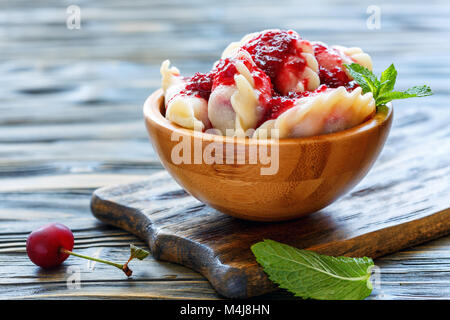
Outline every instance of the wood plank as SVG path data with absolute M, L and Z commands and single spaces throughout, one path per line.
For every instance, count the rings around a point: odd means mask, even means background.
M 399 72 L 398 89 L 420 84 L 429 84 L 437 94 L 422 100 L 408 100 L 395 103 L 395 117 L 390 139 L 374 170 L 385 171 L 384 177 L 392 173 L 400 180 L 408 176 L 421 176 L 426 170 L 425 178 L 436 183 L 430 188 L 442 196 L 442 190 L 433 176 L 446 175 L 446 144 L 439 141 L 448 138 L 448 113 L 450 58 L 447 54 L 450 44 L 446 39 L 450 30 L 450 6 L 447 0 L 413 1 L 406 0 L 379 4 L 382 10 L 382 29 L 369 31 L 365 26 L 367 6 L 375 4 L 368 0 L 358 2 L 323 0 L 304 6 L 289 0 L 248 2 L 235 0 L 224 2 L 213 1 L 206 7 L 203 0 L 156 0 L 127 3 L 122 0 L 81 1 L 82 30 L 67 30 L 65 7 L 59 0 L 35 0 L 31 6 L 29 0 L 0 1 L 0 128 L 0 187 L 4 179 L 8 186 L 0 192 L 0 262 L 10 258 L 28 267 L 15 268 L 14 264 L 4 266 L 2 282 L 12 275 L 16 285 L 11 284 L 7 291 L 0 285 L 0 297 L 27 296 L 41 292 L 50 300 L 64 291 L 63 284 L 41 288 L 36 267 L 26 260 L 24 244 L 28 233 L 39 225 L 52 221 L 62 221 L 76 231 L 77 247 L 88 252 L 102 247 L 106 255 L 117 246 L 121 250 L 128 240 L 138 241 L 135 237 L 97 222 L 89 213 L 89 198 L 94 188 L 110 183 L 119 183 L 128 176 L 145 176 L 160 168 L 158 159 L 149 145 L 141 117 L 141 105 L 148 94 L 159 86 L 159 63 L 168 57 L 187 75 L 200 71 L 207 71 L 227 44 L 240 38 L 243 34 L 268 27 L 294 28 L 307 38 L 321 40 L 331 44 L 356 45 L 371 53 L 377 73 L 394 61 Z M 450 295 L 448 260 L 449 236 L 422 246 L 376 260 L 387 273 L 382 276 L 383 297 L 376 290 L 369 299 L 416 299 L 421 298 L 448 299 Z M 189 281 L 184 284 L 162 278 L 154 290 L 150 282 L 135 287 L 124 283 L 117 287 L 112 273 L 111 279 L 96 283 L 75 297 L 155 298 L 159 289 L 168 297 L 182 296 L 185 289 L 187 298 L 210 297 L 211 287 L 206 281 L 199 284 Z M 384 199 L 393 191 L 401 201 L 412 201 L 422 191 L 418 185 L 400 183 L 393 185 L 382 181 L 374 185 L 363 181 L 351 195 L 359 198 L 375 190 Z M 410 172 L 395 170 L 407 157 L 400 162 L 391 161 L 398 153 L 419 153 Z M 267 295 L 268 299 L 292 298 L 287 292 L 280 291 Z M 172 264 L 155 262 L 147 270 L 171 268 Z M 403 187 L 418 190 L 409 195 L 399 192 Z M 388 208 L 395 208 L 396 202 L 388 202 Z M 193 272 L 185 268 L 179 274 Z M 29 279 L 31 283 L 20 283 L 24 279 Z M 428 126 L 430 116 L 434 125 Z M 414 142 L 409 136 L 414 131 Z M 111 127 L 114 134 L 107 135 Z M 430 115 L 428 109 L 436 111 Z
M 184 281 L 141 281 L 114 281 L 114 285 L 109 281 L 96 281 L 83 283 L 81 289 L 72 290 L 68 290 L 66 283 L 40 283 L 32 285 L 23 285 L 20 293 L 17 290 L 16 285 L 8 286 L 4 287 L 2 297 L 5 299 L 56 299 L 60 300 L 67 299 L 71 300 L 78 299 L 178 299 L 200 299 L 204 300 L 211 299 L 219 299 L 218 295 L 206 280 Z M 131 286 L 134 291 L 129 291 Z
M 203 274 L 220 294 L 232 298 L 250 297 L 273 291 L 275 287 L 256 262 L 250 250 L 252 244 L 267 238 L 330 255 L 369 256 L 374 258 L 445 235 L 450 232 L 450 210 L 448 203 L 450 188 L 443 176 L 422 180 L 417 193 L 408 185 L 410 181 L 395 181 L 396 177 L 373 178 L 373 182 L 386 180 L 386 185 L 381 188 L 361 189 L 318 212 L 298 220 L 279 223 L 252 223 L 227 216 L 203 204 L 189 195 L 174 182 L 167 172 L 161 172 L 142 182 L 99 189 L 94 193 L 91 205 L 94 215 L 103 221 L 131 232 L 148 242 L 154 256 L 159 259 L 180 263 L 196 270 Z M 417 201 L 413 203 L 400 199 L 396 193 L 400 191 L 413 193 Z M 429 186 L 444 185 L 439 191 Z M 411 167 L 403 162 L 404 171 Z M 398 187 L 403 182 L 406 186 Z

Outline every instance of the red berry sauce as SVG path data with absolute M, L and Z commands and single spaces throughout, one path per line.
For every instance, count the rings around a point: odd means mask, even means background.
M 326 69 L 321 66 L 319 68 L 319 74 L 320 82 L 325 84 L 331 88 L 336 88 L 340 86 L 346 86 L 347 84 L 350 80 L 344 71 L 339 67 L 334 67 L 330 70 Z
M 274 96 L 269 100 L 267 111 L 264 117 L 261 122 L 261 124 L 268 120 L 275 119 L 281 114 L 287 110 L 293 107 L 295 102 L 295 98 L 287 96 Z
M 197 97 L 202 98 L 208 101 L 209 97 L 211 93 L 213 81 L 213 75 L 210 73 L 205 74 L 203 73 L 195 73 L 192 77 L 187 79 L 186 86 L 184 90 L 179 93 L 181 94 L 188 95 L 188 96 L 192 95 Z
M 297 99 L 315 95 L 324 92 L 329 88 L 325 85 L 320 85 L 316 90 L 312 91 L 305 91 L 300 93 L 296 92 L 292 92 L 285 96 L 273 96 L 268 103 L 268 107 L 265 109 L 267 110 L 265 115 L 261 122 L 258 126 L 268 120 L 276 119 L 283 113 L 294 106 Z
M 257 66 L 269 76 L 274 85 L 282 67 L 287 67 L 296 73 L 300 73 L 303 72 L 306 66 L 306 61 L 300 57 L 299 51 L 297 48 L 297 41 L 301 40 L 300 36 L 292 30 L 288 31 L 274 30 L 269 30 L 260 34 L 243 45 L 243 49 L 249 52 Z M 298 58 L 292 63 L 285 65 L 286 61 L 290 56 L 297 56 Z
M 319 76 L 321 84 L 324 84 L 331 88 L 336 88 L 340 86 L 347 86 L 351 80 L 347 75 L 344 69 L 342 58 L 332 49 L 320 44 L 314 44 L 314 53 L 319 65 Z
M 254 82 L 254 89 L 258 92 L 259 100 L 261 106 L 265 107 L 270 99 L 272 95 L 272 84 L 269 77 L 262 70 L 256 66 L 249 60 L 244 57 L 238 58 L 246 67 L 250 72 Z M 212 72 L 213 76 L 213 82 L 212 91 L 219 85 L 234 85 L 235 83 L 234 77 L 238 72 L 237 68 L 236 68 L 234 59 L 227 58 L 225 59 L 221 59 Z
M 235 81 L 234 82 L 234 77 L 238 72 L 237 68 L 230 58 L 222 59 L 221 58 L 211 73 L 212 74 L 213 82 L 212 90 L 214 90 L 217 86 L 222 85 L 234 85 Z
M 225 59 L 221 59 L 212 71 L 206 74 L 200 73 L 196 73 L 191 78 L 187 78 L 185 89 L 178 94 L 187 95 L 192 95 L 204 99 L 208 101 L 211 93 L 218 85 L 235 85 L 234 77 L 238 72 L 233 59 L 227 58 Z M 261 70 L 250 61 L 245 59 L 245 57 L 239 60 L 241 60 L 250 72 L 254 80 L 255 88 L 260 94 L 260 102 L 263 102 L 271 97 L 272 85 L 269 77 Z
M 296 99 L 313 95 L 323 92 L 329 88 L 344 86 L 349 92 L 359 86 L 356 82 L 351 80 L 345 71 L 342 58 L 339 53 L 334 49 L 318 43 L 313 43 L 314 53 L 319 65 L 319 75 L 321 86 L 313 91 L 307 91 L 300 93 L 291 92 L 287 95 L 282 95 L 277 87 L 291 80 L 290 75 L 296 75 L 302 73 L 306 66 L 306 61 L 301 57 L 302 52 L 298 45 L 301 38 L 295 31 L 269 30 L 259 34 L 240 47 L 249 53 L 253 60 L 246 59 L 245 55 L 234 58 L 226 58 L 219 61 L 210 73 L 197 73 L 186 79 L 186 87 L 178 94 L 191 95 L 208 100 L 212 91 L 219 85 L 235 85 L 234 77 L 238 72 L 235 64 L 237 58 L 249 69 L 254 81 L 255 89 L 258 93 L 260 105 L 265 111 L 265 115 L 258 126 L 269 119 L 275 119 L 281 114 L 295 105 Z M 308 79 L 303 79 L 303 84 L 306 89 Z

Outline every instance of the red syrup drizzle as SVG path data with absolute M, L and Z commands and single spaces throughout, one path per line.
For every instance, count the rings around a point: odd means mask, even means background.
M 217 64 L 211 73 L 213 78 L 213 85 L 212 90 L 214 90 L 217 86 L 222 85 L 234 85 L 235 81 L 234 82 L 234 77 L 238 72 L 236 67 L 229 57 L 225 59 L 221 59 Z
M 211 72 L 206 74 L 202 73 L 195 73 L 191 78 L 187 78 L 187 82 L 184 90 L 179 93 L 181 95 L 194 96 L 205 99 L 208 102 L 212 89 L 213 81 L 213 75 Z
M 342 65 L 342 58 L 334 50 L 320 44 L 314 44 L 314 53 L 319 64 L 319 74 L 321 86 L 313 91 L 307 91 L 299 93 L 291 92 L 287 95 L 281 95 L 274 84 L 284 79 L 276 79 L 283 67 L 295 74 L 303 72 L 306 66 L 306 61 L 300 57 L 301 50 L 297 49 L 296 43 L 302 39 L 295 31 L 270 30 L 260 34 L 243 45 L 242 49 L 249 52 L 256 66 L 244 57 L 238 59 L 243 62 L 250 72 L 254 80 L 255 88 L 259 96 L 259 102 L 265 113 L 258 126 L 268 120 L 275 119 L 287 110 L 294 106 L 296 99 L 314 95 L 323 92 L 329 88 L 336 88 L 343 85 L 349 92 L 360 86 L 356 82 L 351 80 L 346 74 Z M 227 58 L 220 60 L 210 73 L 196 73 L 191 77 L 186 79 L 186 87 L 179 94 L 199 97 L 208 101 L 211 93 L 218 85 L 235 85 L 234 77 L 238 72 L 233 59 Z M 308 79 L 303 79 L 303 83 L 306 88 Z M 289 61 L 290 56 L 300 58 Z
M 250 53 L 254 62 L 266 75 L 270 77 L 272 84 L 276 85 L 278 76 L 282 68 L 288 68 L 293 74 L 299 74 L 303 72 L 306 66 L 306 61 L 300 56 L 301 50 L 298 50 L 296 43 L 301 39 L 299 35 L 293 31 L 270 30 L 260 34 L 243 45 L 243 49 Z M 293 56 L 297 58 L 290 62 L 288 59 Z
M 256 66 L 250 61 L 245 58 L 239 59 L 246 67 L 250 72 L 253 79 L 255 89 L 258 93 L 259 101 L 262 107 L 265 109 L 272 95 L 273 88 L 269 77 L 261 69 Z M 234 85 L 235 83 L 234 77 L 238 72 L 233 59 L 225 58 L 227 59 L 221 59 L 212 72 L 213 74 L 213 82 L 212 91 L 219 85 Z
M 324 84 L 331 88 L 336 88 L 342 86 L 350 88 L 355 88 L 356 83 L 351 80 L 347 75 L 344 69 L 342 58 L 332 49 L 320 44 L 314 44 L 314 53 L 319 65 L 319 73 L 320 83 Z M 330 62 L 332 65 L 330 68 Z
M 219 61 L 212 71 L 206 74 L 198 73 L 191 77 L 186 79 L 187 82 L 185 88 L 178 94 L 185 95 L 192 95 L 204 99 L 208 101 L 211 93 L 218 85 L 234 85 L 235 83 L 234 77 L 238 72 L 233 60 L 229 58 L 219 60 Z M 270 98 L 272 91 L 272 86 L 269 77 L 260 69 L 248 60 L 242 59 L 238 59 L 241 60 L 250 72 L 254 80 L 255 88 L 259 93 L 260 104 L 263 103 Z
M 291 92 L 286 96 L 276 95 L 272 97 L 267 103 L 268 107 L 267 106 L 265 115 L 261 121 L 258 126 L 268 120 L 276 119 L 283 113 L 294 106 L 297 99 L 312 96 L 324 92 L 329 88 L 325 85 L 320 85 L 316 90 L 312 91 L 305 91 L 300 93 L 296 92 Z

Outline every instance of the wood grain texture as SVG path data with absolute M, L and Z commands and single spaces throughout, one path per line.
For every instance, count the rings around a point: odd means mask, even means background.
M 377 192 L 357 197 L 347 197 L 314 214 L 296 220 L 280 223 L 257 223 L 229 217 L 203 204 L 185 192 L 166 171 L 141 182 L 102 188 L 94 192 L 91 207 L 94 215 L 102 221 L 133 233 L 148 242 L 154 257 L 181 264 L 194 269 L 204 275 L 218 292 L 228 298 L 246 298 L 263 294 L 275 290 L 276 286 L 271 282 L 257 263 L 250 249 L 251 245 L 266 238 L 289 244 L 297 248 L 313 250 L 327 255 L 366 256 L 376 258 L 450 233 L 450 206 L 436 213 L 436 209 L 416 207 L 412 212 L 399 209 L 407 203 L 398 203 L 398 210 L 387 211 L 370 205 L 370 199 L 377 196 Z
M 101 248 L 100 257 L 119 259 L 126 256 L 129 242 L 143 245 L 135 236 L 98 222 L 90 213 L 89 204 L 92 192 L 98 187 L 141 180 L 162 168 L 149 143 L 142 117 L 142 105 L 147 96 L 159 87 L 159 64 L 168 57 L 186 75 L 208 70 L 227 44 L 238 39 L 245 33 L 272 27 L 293 28 L 306 38 L 336 44 L 360 46 L 372 55 L 375 69 L 378 73 L 394 62 L 399 72 L 397 89 L 405 89 L 414 85 L 429 84 L 435 92 L 435 96 L 396 102 L 393 126 L 385 148 L 370 173 L 348 196 L 357 197 L 376 192 L 369 205 L 381 210 L 398 210 L 398 203 L 407 203 L 400 208 L 405 212 L 426 209 L 440 211 L 448 201 L 445 186 L 439 179 L 449 175 L 449 146 L 450 42 L 445 41 L 450 33 L 450 5 L 447 0 L 381 2 L 324 0 L 311 2 L 285 0 L 237 1 L 203 1 L 159 0 L 131 2 L 120 0 L 79 1 L 83 20 L 80 30 L 67 30 L 65 8 L 72 3 L 55 0 L 8 0 L 0 2 L 0 261 L 0 298 L 110 298 L 219 298 L 206 279 L 192 270 L 175 264 L 157 261 L 150 257 L 134 265 L 135 279 L 127 281 L 97 264 L 93 272 L 88 272 L 87 265 L 70 258 L 62 269 L 49 272 L 41 271 L 29 262 L 24 252 L 27 234 L 36 227 L 51 221 L 63 222 L 74 230 L 77 248 L 83 253 L 92 254 Z M 375 260 L 381 271 L 381 289 L 376 289 L 369 299 L 450 299 L 450 240 L 449 236 Z M 73 292 L 66 289 L 67 267 L 72 264 L 79 265 L 83 273 L 81 289 Z M 381 30 L 366 29 L 367 6 L 378 4 L 382 13 Z M 294 298 L 283 290 L 263 296 L 268 299 L 289 299 Z M 411 158 L 408 171 L 400 166 Z M 376 183 L 368 183 L 375 174 L 380 178 Z M 47 277 L 53 280 L 48 285 L 41 282 Z M 425 187 L 424 180 L 433 182 Z M 420 194 L 431 195 L 428 199 Z

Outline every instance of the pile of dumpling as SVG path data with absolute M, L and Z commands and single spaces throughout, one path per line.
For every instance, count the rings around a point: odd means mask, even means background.
M 373 65 L 370 56 L 359 48 L 354 47 L 330 46 L 320 42 L 313 42 L 303 39 L 295 31 L 272 29 L 246 35 L 238 42 L 231 43 L 224 51 L 220 60 L 216 62 L 209 73 L 197 73 L 190 77 L 183 77 L 177 68 L 171 66 L 168 60 L 163 62 L 161 68 L 162 80 L 165 102 L 165 117 L 176 124 L 189 129 L 206 131 L 229 136 L 293 138 L 318 135 L 339 131 L 358 125 L 371 117 L 376 109 L 372 93 L 362 94 L 362 90 L 349 74 L 343 64 L 357 63 L 371 70 Z

